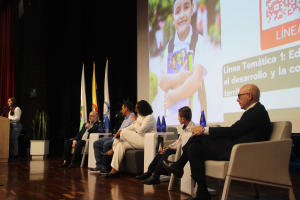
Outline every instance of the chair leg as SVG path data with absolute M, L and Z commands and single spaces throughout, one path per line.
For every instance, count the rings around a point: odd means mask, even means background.
M 168 190 L 172 190 L 173 183 L 174 181 L 174 176 L 172 172 L 169 182 Z
M 195 181 L 194 193 L 192 194 L 197 193 L 198 187 L 197 181 L 196 183 Z
M 257 184 L 253 183 L 251 183 L 254 195 L 256 198 L 259 198 L 259 194 L 257 188 Z
M 294 191 L 293 193 L 293 189 L 291 186 L 289 189 L 289 199 L 291 200 L 295 200 Z
M 229 177 L 228 175 L 225 180 L 225 185 L 224 186 L 222 195 L 221 200 L 227 200 L 229 190 L 231 179 L 230 175 Z
M 82 159 L 80 167 L 82 168 L 84 164 L 86 153 L 88 148 L 89 140 L 87 140 L 84 148 L 84 152 L 82 156 Z

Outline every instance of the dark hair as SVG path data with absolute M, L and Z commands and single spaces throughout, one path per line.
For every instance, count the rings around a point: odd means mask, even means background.
M 145 116 L 152 114 L 153 112 L 152 108 L 148 102 L 144 100 L 140 100 L 142 101 L 137 102 L 137 107 L 140 115 Z
M 11 111 L 10 114 L 12 117 L 14 115 L 14 111 L 16 106 L 16 98 L 12 97 L 8 98 L 12 101 L 12 104 L 10 108 Z
M 126 109 L 127 107 L 129 111 L 132 112 L 133 110 L 133 104 L 129 101 L 125 101 L 123 104 Z
M 187 121 L 191 121 L 192 116 L 192 112 L 190 108 L 187 106 L 185 106 L 183 107 L 178 110 L 179 114 L 180 117 L 184 117 Z
M 173 9 L 173 14 L 175 10 L 174 11 L 174 7 L 176 0 L 174 0 L 173 3 L 172 7 Z M 193 4 L 193 0 L 191 0 L 191 6 Z

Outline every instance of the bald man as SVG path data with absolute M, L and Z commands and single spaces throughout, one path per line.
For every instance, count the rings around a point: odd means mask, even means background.
M 63 168 L 64 167 L 75 168 L 76 166 L 80 161 L 80 160 L 82 149 L 85 145 L 86 141 L 89 137 L 90 133 L 97 133 L 99 124 L 98 119 L 98 113 L 94 111 L 92 111 L 89 115 L 89 123 L 85 123 L 82 127 L 80 132 L 77 133 L 73 141 L 69 139 L 65 141 L 64 146 L 64 156 L 63 154 L 64 163 L 59 167 Z M 71 154 L 72 148 L 75 148 L 74 155 L 72 161 L 71 160 Z
M 182 155 L 178 161 L 174 163 L 166 160 L 163 162 L 163 166 L 169 171 L 173 173 L 176 177 L 181 178 L 183 174 L 183 169 L 188 160 L 190 163 L 192 177 L 198 184 L 198 191 L 188 199 L 199 199 L 208 200 L 212 199 L 207 189 L 205 177 L 205 168 L 204 161 L 208 160 L 229 161 L 232 148 L 235 144 L 253 142 L 265 141 L 269 139 L 271 132 L 271 124 L 268 113 L 263 105 L 259 102 L 260 96 L 260 89 L 255 85 L 250 84 L 242 87 L 239 92 L 237 100 L 241 108 L 245 110 L 241 118 L 230 127 L 206 127 L 198 126 L 193 129 L 193 134 L 186 144 L 182 149 L 183 151 Z

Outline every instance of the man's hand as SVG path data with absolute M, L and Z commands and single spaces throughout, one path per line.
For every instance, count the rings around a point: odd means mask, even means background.
M 163 151 L 162 147 L 160 147 L 159 150 L 159 152 Z
M 88 123 L 86 123 L 85 126 L 87 128 L 91 125 Z
M 162 154 L 163 154 L 166 149 L 172 149 L 172 147 L 168 146 L 161 148 L 160 146 L 159 153 Z
M 77 143 L 75 141 L 74 143 L 73 141 L 72 148 L 76 148 L 75 147 Z
M 196 127 L 191 131 L 195 134 L 191 135 L 191 137 L 198 136 L 202 135 L 203 133 L 203 127 L 202 126 L 198 126 Z
M 120 137 L 121 131 L 123 130 L 120 130 L 114 135 L 116 139 L 119 139 Z
M 131 117 L 132 120 L 135 121 L 136 121 L 137 118 L 135 114 L 134 113 Z

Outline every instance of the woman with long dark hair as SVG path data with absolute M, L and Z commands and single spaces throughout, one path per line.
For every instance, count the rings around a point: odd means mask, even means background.
M 144 100 L 140 100 L 136 105 L 135 110 L 138 114 L 138 118 L 134 115 L 131 116 L 133 123 L 129 126 L 125 128 L 120 132 L 117 133 L 115 137 L 120 139 L 115 139 L 111 150 L 102 154 L 107 155 L 113 155 L 111 164 L 112 168 L 111 172 L 106 175 L 106 179 L 107 178 L 119 177 L 119 166 L 122 161 L 124 156 L 127 149 L 144 149 L 144 134 L 151 132 L 156 132 L 156 121 L 154 116 L 152 115 L 153 111 L 149 103 Z
M 8 117 L 10 120 L 10 144 L 9 153 L 10 157 L 18 157 L 19 153 L 18 152 L 18 138 L 22 129 L 22 125 L 20 122 L 21 115 L 22 113 L 20 108 L 16 106 L 16 100 L 14 97 L 10 97 L 8 100 L 8 106 L 10 107 L 10 111 L 9 112 Z

